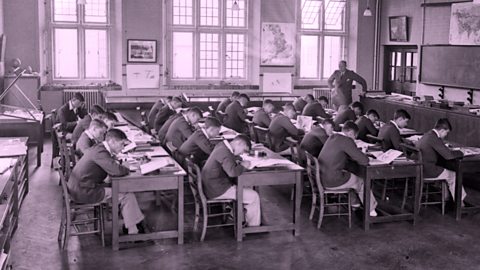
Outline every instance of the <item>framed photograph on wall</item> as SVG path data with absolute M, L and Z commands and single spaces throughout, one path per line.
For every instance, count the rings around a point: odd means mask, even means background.
M 408 42 L 408 17 L 406 16 L 396 16 L 394 17 L 389 17 L 389 33 L 390 41 Z
M 157 40 L 138 40 L 128 39 L 127 42 L 127 62 L 132 63 L 157 63 Z

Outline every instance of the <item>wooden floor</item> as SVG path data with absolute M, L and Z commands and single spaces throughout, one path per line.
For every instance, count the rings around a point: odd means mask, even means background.
M 321 230 L 316 230 L 314 224 L 308 220 L 309 198 L 304 198 L 301 219 L 302 227 L 301 236 L 293 237 L 288 231 L 246 236 L 243 243 L 236 243 L 232 230 L 227 228 L 209 230 L 204 243 L 198 242 L 190 231 L 185 234 L 186 242 L 183 246 L 178 246 L 175 240 L 166 240 L 113 252 L 109 245 L 103 249 L 97 236 L 72 237 L 67 251 L 60 251 L 56 240 L 60 218 L 61 202 L 61 191 L 58 185 L 58 174 L 50 169 L 50 145 L 46 145 L 42 166 L 36 169 L 31 167 L 31 187 L 20 213 L 19 225 L 14 237 L 12 257 L 13 269 L 44 269 L 48 270 L 65 269 L 243 269 L 444 269 L 479 269 L 480 261 L 480 214 L 473 216 L 466 216 L 459 222 L 454 221 L 451 209 L 442 217 L 438 208 L 422 208 L 420 222 L 414 227 L 408 222 L 373 225 L 369 233 L 362 230 L 361 213 L 355 214 L 353 228 L 349 230 L 345 219 L 326 218 Z M 260 190 L 264 212 L 269 223 L 281 222 L 290 216 L 290 188 L 264 188 Z M 168 205 L 156 209 L 151 202 L 143 202 L 142 207 L 148 216 L 148 223 L 154 228 L 164 228 L 175 226 L 175 217 Z M 187 205 L 186 224 L 187 230 L 191 231 L 192 223 L 191 207 Z M 470 197 L 479 198 L 478 192 L 468 190 Z M 30 160 L 34 161 L 34 150 L 30 155 Z

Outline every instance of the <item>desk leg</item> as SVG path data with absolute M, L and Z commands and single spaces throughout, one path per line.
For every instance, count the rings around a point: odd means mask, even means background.
M 461 196 L 461 192 L 463 184 L 463 170 L 461 161 L 457 160 L 456 173 L 455 195 L 455 213 L 456 219 L 458 222 L 461 218 L 462 210 L 461 202 L 462 204 Z
M 237 203 L 237 233 L 236 237 L 238 242 L 241 242 L 243 239 L 243 230 L 242 223 L 244 214 L 243 203 L 243 182 L 239 176 L 237 183 L 237 195 L 236 199 Z
M 295 187 L 295 197 L 294 212 L 293 223 L 294 221 L 294 235 L 299 237 L 300 233 L 300 221 L 301 203 L 303 192 L 303 183 L 301 175 L 301 172 L 296 172 L 295 175 L 296 182 Z
M 367 171 L 365 175 L 364 184 L 364 203 L 363 201 L 364 209 L 364 230 L 368 232 L 370 225 L 370 199 L 371 181 L 370 177 L 368 173 L 368 168 Z
M 414 186 L 414 207 L 413 220 L 413 224 L 415 225 L 419 214 L 421 199 L 420 195 L 421 191 L 421 172 L 422 168 L 421 166 L 417 166 L 416 169 L 416 176 Z
M 42 151 L 42 147 L 40 143 L 38 143 L 37 148 L 37 167 L 40 167 L 41 165 L 41 159 Z
M 119 189 L 117 181 L 113 181 L 112 184 L 112 249 L 115 250 L 119 250 L 119 229 L 118 231 L 119 223 L 119 218 L 118 214 L 119 208 Z
M 183 177 L 178 177 L 178 244 L 183 244 L 184 240 L 184 190 Z

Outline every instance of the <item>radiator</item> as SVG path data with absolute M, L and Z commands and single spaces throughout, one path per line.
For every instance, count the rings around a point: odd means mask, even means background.
M 96 104 L 101 105 L 99 106 L 105 107 L 105 104 L 104 99 L 102 93 L 99 89 L 73 89 L 68 88 L 70 89 L 64 89 L 63 92 L 63 103 L 65 103 L 69 101 L 74 95 L 74 93 L 78 92 L 82 94 L 84 96 L 85 100 L 85 106 L 88 111 L 89 111 L 92 106 Z
M 316 99 L 322 96 L 324 96 L 328 98 L 329 102 L 327 107 L 330 109 L 333 109 L 333 107 L 331 99 L 331 92 L 329 89 L 321 88 L 314 88 L 313 90 L 313 94 Z

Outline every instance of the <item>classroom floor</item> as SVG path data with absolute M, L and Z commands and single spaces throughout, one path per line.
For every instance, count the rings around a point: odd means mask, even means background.
M 113 252 L 108 241 L 106 248 L 102 248 L 99 238 L 95 236 L 72 237 L 67 251 L 62 252 L 57 245 L 57 237 L 61 207 L 61 190 L 58 184 L 58 173 L 50 169 L 51 146 L 47 143 L 43 157 L 43 165 L 37 169 L 31 164 L 30 192 L 27 196 L 21 209 L 18 228 L 15 234 L 12 246 L 12 257 L 13 269 L 19 270 L 46 269 L 50 270 L 63 269 L 237 269 L 440 269 L 480 269 L 480 263 L 480 240 L 480 215 L 466 216 L 459 222 L 454 221 L 451 208 L 444 217 L 436 207 L 422 208 L 420 221 L 414 228 L 410 222 L 389 223 L 372 226 L 370 232 L 364 232 L 359 213 L 353 217 L 354 223 L 352 229 L 348 229 L 347 219 L 326 218 L 321 230 L 317 230 L 313 223 L 308 220 L 309 198 L 304 198 L 302 207 L 301 234 L 298 238 L 287 232 L 278 232 L 247 236 L 241 244 L 234 241 L 233 230 L 228 228 L 208 230 L 205 242 L 199 243 L 190 232 L 193 224 L 191 207 L 187 206 L 185 244 L 181 246 L 177 245 L 175 240 L 165 240 Z M 264 214 L 269 223 L 276 223 L 290 217 L 290 188 L 264 188 L 260 190 Z M 157 209 L 148 201 L 144 202 L 145 197 L 141 204 L 148 216 L 149 225 L 159 228 L 175 226 L 175 217 L 167 205 Z M 469 192 L 470 197 L 480 197 L 476 192 Z M 30 155 L 30 160 L 34 160 L 35 154 L 34 150 Z

